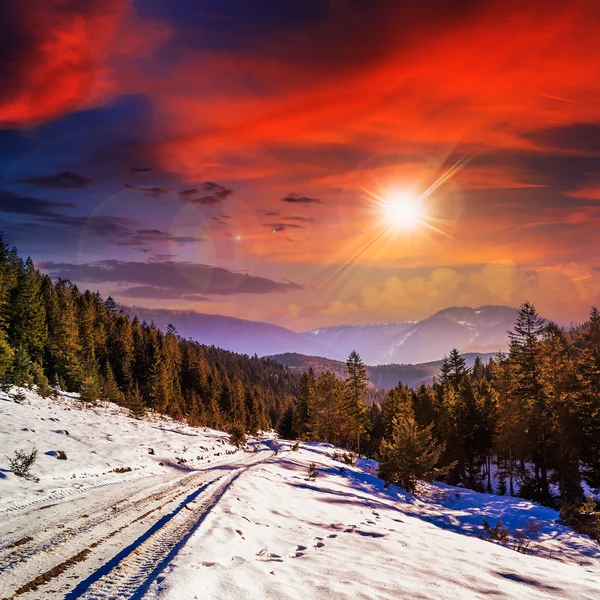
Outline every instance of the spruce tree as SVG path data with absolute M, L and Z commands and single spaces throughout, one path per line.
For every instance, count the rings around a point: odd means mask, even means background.
M 124 400 L 124 396 L 118 385 L 109 361 L 106 361 L 103 369 L 102 386 L 102 396 L 105 400 L 119 404 L 123 404 Z
M 444 451 L 444 444 L 438 444 L 433 438 L 432 431 L 433 425 L 422 428 L 417 424 L 412 410 L 408 409 L 394 417 L 391 437 L 383 440 L 380 450 L 379 476 L 388 484 L 396 484 L 410 492 L 414 492 L 418 479 L 431 480 L 446 473 L 450 468 L 436 468 Z
M 80 400 L 87 404 L 94 404 L 98 402 L 102 395 L 101 387 L 98 382 L 98 377 L 94 374 L 88 374 L 84 379 L 83 383 L 80 390 Z
M 545 323 L 531 303 L 525 302 L 520 307 L 513 331 L 509 332 L 509 362 L 511 367 L 512 391 L 519 403 L 518 411 L 526 415 L 526 426 L 528 450 L 534 465 L 534 499 L 547 502 L 550 498 L 548 475 L 550 444 L 550 430 L 545 414 L 547 410 L 540 378 L 540 345 Z
M 33 362 L 41 364 L 43 357 L 47 334 L 46 313 L 41 290 L 41 277 L 34 267 L 32 260 L 28 258 L 18 276 L 17 285 L 12 291 L 10 302 L 10 323 L 8 329 L 9 344 L 15 349 L 22 348 Z
M 366 368 L 357 352 L 353 350 L 350 354 L 346 363 L 347 375 L 345 382 L 347 406 L 347 413 L 349 417 L 349 424 L 356 438 L 356 445 L 358 454 L 360 454 L 360 437 L 369 428 L 369 413 L 368 408 L 363 400 L 369 381 Z
M 126 403 L 127 408 L 131 411 L 132 415 L 137 418 L 142 418 L 146 413 L 147 408 L 142 396 L 139 386 L 136 382 L 132 389 L 128 392 Z
M 577 401 L 577 381 L 574 363 L 571 358 L 572 346 L 564 330 L 553 323 L 548 323 L 544 329 L 540 350 L 540 378 L 546 409 L 545 418 L 548 422 L 550 455 L 556 474 L 562 501 L 569 501 L 583 495 L 579 466 L 580 462 L 579 444 L 580 416 Z

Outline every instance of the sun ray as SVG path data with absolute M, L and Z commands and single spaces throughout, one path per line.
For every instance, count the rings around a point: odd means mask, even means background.
M 473 157 L 469 154 L 465 154 L 449 167 L 423 192 L 419 195 L 411 196 L 407 193 L 395 195 L 390 198 L 365 188 L 360 188 L 364 199 L 374 203 L 386 213 L 387 224 L 356 252 L 321 283 L 318 287 L 323 287 L 341 274 L 382 237 L 391 232 L 395 223 L 397 228 L 406 230 L 421 226 L 449 239 L 454 240 L 456 239 L 440 227 L 448 224 L 447 220 L 433 215 L 427 214 L 425 204 L 427 199 L 465 167 Z

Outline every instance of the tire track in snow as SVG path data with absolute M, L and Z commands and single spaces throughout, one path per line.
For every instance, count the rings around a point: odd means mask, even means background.
M 53 542 L 67 546 L 71 555 L 61 553 L 65 560 L 54 565 L 34 579 L 18 587 L 9 597 L 14 597 L 27 592 L 33 592 L 50 583 L 65 584 L 62 574 L 81 561 L 85 573 L 92 573 L 71 591 L 66 593 L 65 598 L 117 598 L 134 597 L 135 590 L 150 584 L 202 521 L 233 481 L 247 469 L 263 461 L 268 457 L 256 457 L 239 467 L 232 465 L 223 465 L 193 473 L 123 508 L 116 513 L 105 509 L 102 520 L 104 527 L 91 519 L 78 528 L 61 531 L 53 538 L 37 545 L 29 543 L 13 549 L 2 561 L 0 572 L 9 573 L 8 567 L 30 566 L 29 561 L 48 557 L 49 552 L 55 556 Z M 138 537 L 114 556 L 110 550 L 102 552 L 101 546 L 109 540 L 119 540 L 119 536 L 127 538 L 120 543 L 125 544 L 140 531 Z M 176 507 L 149 527 L 140 523 L 151 514 L 179 500 L 185 496 Z M 131 519 L 107 533 L 106 524 L 116 521 L 125 511 Z M 87 547 L 82 545 L 73 535 L 86 538 Z M 216 473 L 225 469 L 234 469 L 229 472 L 215 477 Z M 150 506 L 154 507 L 140 515 L 142 509 Z M 197 499 L 202 503 L 197 507 L 193 504 Z M 136 517 L 131 521 L 132 509 Z M 40 597 L 57 590 L 49 590 Z M 48 565 L 36 571 L 43 571 Z
M 138 512 L 164 499 L 174 491 L 179 492 L 176 496 L 181 495 L 181 486 L 186 486 L 199 478 L 200 474 L 195 473 L 163 485 L 159 490 L 141 498 L 130 502 L 122 500 L 105 509 L 86 517 L 82 523 L 72 527 L 51 526 L 24 544 L 11 547 L 9 546 L 0 551 L 1 568 L 0 573 L 7 572 L 35 556 L 50 551 L 55 551 L 64 544 L 71 543 L 78 538 L 92 532 L 96 529 L 100 529 L 102 525 L 111 521 L 119 520 L 133 511 Z M 49 530 L 57 530 L 54 534 L 44 539 L 38 539 Z
M 221 476 L 189 495 L 174 511 L 167 515 L 105 565 L 79 584 L 70 592 L 65 595 L 65 600 L 106 600 L 112 598 L 140 598 L 147 590 L 152 582 L 175 556 L 217 503 L 234 481 L 245 471 L 266 459 L 262 458 L 232 472 Z M 189 506 L 198 500 L 202 501 L 198 508 Z

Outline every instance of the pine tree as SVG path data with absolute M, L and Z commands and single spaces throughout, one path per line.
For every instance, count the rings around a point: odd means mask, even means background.
M 32 261 L 29 257 L 19 273 L 17 285 L 12 291 L 10 302 L 10 323 L 8 329 L 9 344 L 15 349 L 22 348 L 33 362 L 41 364 L 47 335 L 46 313 L 41 290 L 41 276 L 35 269 Z
M 298 402 L 296 410 L 294 412 L 294 429 L 297 433 L 298 437 L 302 439 L 306 439 L 310 430 L 310 406 L 314 404 L 314 399 L 316 380 L 313 368 L 310 365 L 309 369 L 300 376 L 298 395 Z
M 418 479 L 430 480 L 443 475 L 450 468 L 440 469 L 436 468 L 444 451 L 444 444 L 438 444 L 433 438 L 432 433 L 433 425 L 423 428 L 417 424 L 412 410 L 406 410 L 394 417 L 391 438 L 383 440 L 380 450 L 380 457 L 379 476 L 388 484 L 397 484 L 412 493 L 415 489 Z
M 315 393 L 312 404 L 309 408 L 310 412 L 310 428 L 312 439 L 326 441 L 330 443 L 341 443 L 344 436 L 344 425 L 348 417 L 344 412 L 345 386 L 332 371 L 324 370 L 316 380 Z
M 123 404 L 124 400 L 124 396 L 117 383 L 110 363 L 106 361 L 103 369 L 102 388 L 102 396 L 105 400 L 119 404 Z
M 509 492 L 510 496 L 515 496 L 515 460 L 524 452 L 526 431 L 526 416 L 521 409 L 521 403 L 518 397 L 513 391 L 514 382 L 511 365 L 504 355 L 498 354 L 492 369 L 492 380 L 497 399 L 497 409 L 496 434 L 494 441 L 495 450 L 506 457 L 508 462 Z
M 526 424 L 528 451 L 534 463 L 535 474 L 534 478 L 535 498 L 542 501 L 548 501 L 550 497 L 548 477 L 548 471 L 550 432 L 547 420 L 544 416 L 547 409 L 545 402 L 540 379 L 540 345 L 545 323 L 531 303 L 526 302 L 521 305 L 513 331 L 509 333 L 510 346 L 509 351 L 509 362 L 511 367 L 512 391 L 520 405 L 518 409 L 526 416 Z
M 102 394 L 98 379 L 94 374 L 90 374 L 85 377 L 80 390 L 80 400 L 85 403 L 90 404 L 96 404 L 100 399 Z
M 46 288 L 46 300 L 49 334 L 47 346 L 47 361 L 50 378 L 55 382 L 60 382 L 70 390 L 78 390 L 82 384 L 84 377 L 84 370 L 80 362 L 82 349 L 78 327 L 76 300 L 79 291 L 67 280 L 58 280 L 53 290 Z
M 366 368 L 357 352 L 353 350 L 349 356 L 346 365 L 348 374 L 345 383 L 346 391 L 347 413 L 349 417 L 349 424 L 356 438 L 357 453 L 360 454 L 360 437 L 369 428 L 369 413 L 368 408 L 363 400 L 369 381 Z
M 127 396 L 126 404 L 127 408 L 131 411 L 132 415 L 137 418 L 142 418 L 146 413 L 147 408 L 142 396 L 139 386 L 136 381 L 136 383 Z

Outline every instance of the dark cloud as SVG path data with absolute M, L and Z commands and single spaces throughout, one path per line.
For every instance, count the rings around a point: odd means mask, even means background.
M 600 152 L 600 124 L 596 123 L 579 123 L 577 124 L 548 128 L 525 136 L 542 145 L 557 150 L 562 150 L 570 152 L 589 152 L 596 153 Z
M 187 294 L 181 295 L 178 291 L 173 289 L 153 286 L 136 286 L 120 291 L 116 289 L 114 293 L 126 298 L 150 299 L 167 300 L 179 299 L 200 302 L 207 302 L 212 301 L 208 297 L 198 294 Z
M 179 192 L 180 199 L 195 204 L 201 204 L 211 206 L 220 204 L 228 198 L 234 191 L 214 182 L 207 181 L 196 187 L 185 189 Z
M 273 233 L 276 233 L 288 230 L 289 229 L 301 229 L 304 227 L 295 223 L 267 223 L 263 226 L 270 228 Z
M 189 243 L 202 242 L 204 238 L 189 236 L 173 236 L 169 233 L 158 229 L 141 229 L 130 233 L 125 240 L 123 239 L 116 243 L 121 246 L 142 246 L 145 244 L 150 244 L 160 242 Z
M 38 267 L 55 277 L 65 278 L 81 282 L 123 284 L 130 290 L 141 286 L 147 295 L 149 287 L 171 290 L 173 299 L 192 294 L 226 295 L 245 294 L 264 294 L 302 289 L 301 285 L 291 282 L 278 282 L 264 277 L 260 277 L 202 264 L 170 261 L 158 262 L 148 262 L 106 260 L 80 265 L 69 263 L 46 262 L 40 263 Z
M 37 217 L 46 217 L 59 216 L 55 209 L 60 208 L 76 208 L 72 203 L 58 202 L 27 196 L 1 189 L 0 190 L 0 212 L 25 215 L 29 215 Z
M 144 192 L 144 195 L 150 197 L 158 197 L 165 194 L 169 193 L 171 190 L 167 188 L 161 187 L 140 187 L 131 185 L 131 184 L 126 183 L 123 185 L 127 188 L 136 190 Z
M 289 221 L 293 221 L 305 223 L 310 224 L 316 223 L 316 221 L 314 218 L 299 216 L 286 216 L 283 220 Z
M 295 193 L 291 193 L 280 200 L 287 203 L 296 204 L 325 204 L 325 202 L 319 199 L 299 195 Z
M 219 224 L 222 225 L 228 225 L 228 221 L 235 220 L 233 216 L 221 213 L 220 213 L 210 217 L 214 220 Z
M 129 169 L 129 171 L 131 174 L 135 174 L 139 173 L 148 172 L 152 171 L 154 169 L 151 167 L 147 167 L 137 168 L 133 167 Z
M 104 215 L 80 216 L 74 216 L 59 214 L 41 215 L 38 220 L 64 228 L 81 229 L 85 228 L 86 231 L 101 237 L 126 237 L 131 235 L 131 228 L 134 222 L 127 218 L 118 216 Z
M 258 212 L 265 216 L 270 217 L 278 217 L 282 215 L 279 212 L 275 211 L 267 211 L 263 209 L 259 209 L 259 211 Z
M 93 180 L 77 172 L 66 171 L 62 171 L 54 175 L 35 177 L 23 180 L 19 180 L 18 182 L 36 186 L 38 187 L 64 189 L 78 189 L 83 188 L 90 184 Z

